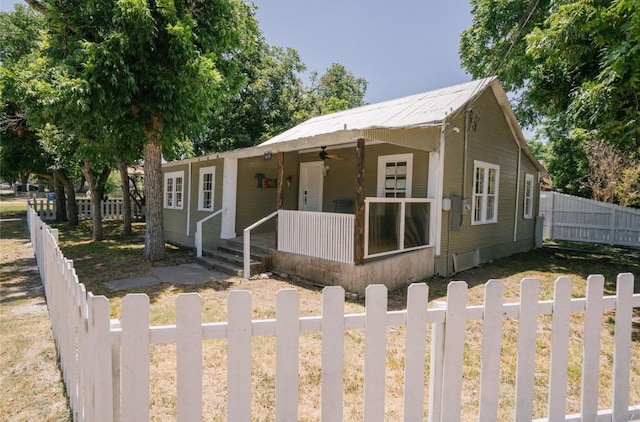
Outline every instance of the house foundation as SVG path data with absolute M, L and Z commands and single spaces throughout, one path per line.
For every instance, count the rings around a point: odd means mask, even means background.
M 362 265 L 358 266 L 341 263 L 274 250 L 273 265 L 277 271 L 295 275 L 327 286 L 340 285 L 347 291 L 354 292 L 364 297 L 366 287 L 371 284 L 383 284 L 390 290 L 419 281 L 434 275 L 434 248 L 425 248 L 366 262 Z

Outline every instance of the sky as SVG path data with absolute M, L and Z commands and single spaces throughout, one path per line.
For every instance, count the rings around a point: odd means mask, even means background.
M 257 19 L 267 42 L 272 45 L 295 48 L 308 68 L 322 74 L 333 62 L 342 64 L 357 77 L 363 77 L 369 82 L 365 101 L 372 103 L 418 93 L 468 81 L 472 78 L 461 69 L 458 52 L 460 33 L 471 25 L 471 7 L 468 0 L 402 0 L 396 1 L 332 0 L 315 1 L 305 0 L 253 0 L 257 7 Z
M 471 25 L 470 0 L 401 0 L 397 1 L 335 0 L 253 0 L 257 7 L 257 18 L 265 39 L 269 44 L 282 47 L 291 47 L 297 50 L 309 71 L 314 70 L 321 74 L 334 63 L 339 63 L 356 76 L 366 78 L 368 86 L 365 102 L 372 103 L 414 94 L 469 81 L 472 77 L 461 70 L 458 52 L 460 33 Z M 0 0 L 0 10 L 9 11 L 13 9 L 13 4 L 22 0 Z

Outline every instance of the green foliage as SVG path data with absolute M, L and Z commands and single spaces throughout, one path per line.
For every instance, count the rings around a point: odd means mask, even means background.
M 363 78 L 356 77 L 342 65 L 338 63 L 333 63 L 320 78 L 316 88 L 311 87 L 315 94 L 316 112 L 319 114 L 326 114 L 348 109 L 364 105 L 364 97 L 366 93 L 367 85 L 367 81 Z M 317 75 L 312 75 L 312 81 L 314 81 Z
M 569 0 L 558 2 L 543 0 L 532 2 L 524 0 L 472 0 L 473 26 L 462 33 L 460 48 L 461 60 L 464 67 L 476 77 L 497 74 L 508 90 L 521 90 L 515 108 L 522 124 L 540 126 L 548 138 L 554 156 L 549 159 L 549 167 L 555 186 L 570 187 L 573 193 L 587 194 L 578 187 L 587 167 L 582 142 L 592 139 L 600 139 L 618 148 L 640 163 L 640 102 L 637 94 L 640 82 L 640 4 L 635 0 L 601 1 L 587 0 Z
M 239 92 L 224 96 L 220 106 L 214 109 L 208 127 L 208 133 L 195 141 L 195 149 L 198 154 L 214 151 L 222 151 L 255 145 L 287 129 L 297 122 L 295 114 L 298 108 L 298 101 L 303 94 L 303 87 L 298 76 L 305 68 L 296 50 L 269 46 L 263 40 L 259 40 L 257 47 L 239 56 L 238 65 L 245 82 Z
M 340 64 L 334 64 L 319 78 L 316 71 L 311 74 L 311 86 L 306 87 L 302 84 L 299 74 L 306 69 L 296 50 L 270 46 L 260 40 L 257 48 L 238 58 L 239 69 L 246 81 L 239 93 L 224 97 L 221 106 L 215 109 L 209 124 L 207 134 L 197 139 L 194 147 L 196 154 L 228 150 L 256 145 L 299 123 L 312 117 L 363 105 L 367 83 L 364 78 L 357 78 Z

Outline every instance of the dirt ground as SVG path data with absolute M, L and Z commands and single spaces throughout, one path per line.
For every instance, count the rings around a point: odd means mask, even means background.
M 66 421 L 71 420 L 56 358 L 56 351 L 49 323 L 47 308 L 36 264 L 28 238 L 25 221 L 10 221 L 2 220 L 0 224 L 0 397 L 0 419 L 7 421 Z

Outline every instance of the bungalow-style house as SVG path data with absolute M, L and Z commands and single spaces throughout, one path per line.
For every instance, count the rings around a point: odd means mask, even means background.
M 495 258 L 534 248 L 540 184 L 546 169 L 531 155 L 499 79 L 493 77 L 313 118 L 257 146 L 164 164 L 164 230 L 167 241 L 196 248 L 199 254 L 214 254 L 226 243 L 245 234 L 270 246 L 271 269 L 329 285 L 342 285 L 345 289 L 362 293 L 368 284 L 382 283 L 392 288 L 436 274 L 452 274 Z M 247 244 L 234 254 L 245 257 L 245 273 L 250 254 Z

